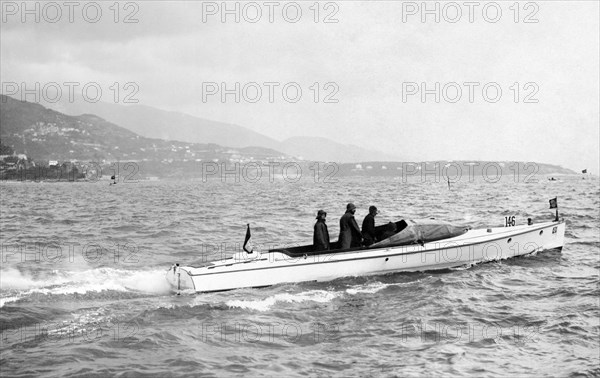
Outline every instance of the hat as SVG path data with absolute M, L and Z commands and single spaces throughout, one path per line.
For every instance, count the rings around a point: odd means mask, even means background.
M 356 209 L 356 206 L 352 203 L 348 203 L 347 206 L 347 211 Z
M 316 220 L 317 219 L 322 215 L 326 215 L 327 213 L 323 210 L 319 210 L 317 214 Z
M 378 210 L 376 206 L 370 206 L 369 208 L 369 212 L 373 212 L 373 211 L 377 213 L 378 213 Z

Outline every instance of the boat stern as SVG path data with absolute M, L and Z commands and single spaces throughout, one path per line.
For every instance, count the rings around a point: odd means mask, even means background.
M 195 290 L 194 283 L 189 272 L 189 267 L 180 267 L 178 263 L 170 267 L 166 274 L 166 279 L 172 288 L 177 291 L 186 290 L 190 289 Z

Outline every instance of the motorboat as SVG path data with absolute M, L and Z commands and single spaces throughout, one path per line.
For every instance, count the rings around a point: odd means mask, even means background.
M 433 219 L 421 220 L 401 220 L 394 223 L 394 233 L 390 236 L 384 233 L 391 228 L 389 224 L 376 227 L 376 233 L 381 240 L 371 245 L 345 249 L 315 250 L 312 245 L 269 249 L 266 253 L 245 248 L 251 233 L 248 225 L 244 250 L 228 258 L 208 262 L 195 267 L 176 264 L 169 268 L 165 276 L 175 291 L 192 290 L 198 292 L 210 292 L 252 287 L 263 287 L 277 284 L 313 281 L 330 281 L 341 277 L 379 275 L 402 272 L 429 271 L 471 266 L 475 264 L 506 259 L 553 249 L 562 249 L 564 244 L 565 220 L 558 220 L 558 210 L 556 220 L 535 224 L 529 219 L 526 225 L 514 225 L 507 221 L 506 227 L 497 227 L 477 229 L 454 225 Z M 336 247 L 337 243 L 332 243 L 332 248 Z

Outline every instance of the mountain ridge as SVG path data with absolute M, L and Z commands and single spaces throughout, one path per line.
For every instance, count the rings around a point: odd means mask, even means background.
M 54 103 L 44 102 L 44 106 L 69 115 L 79 115 L 85 113 L 93 113 L 111 122 L 126 128 L 144 137 L 180 141 L 202 143 L 213 143 L 234 148 L 255 146 L 273 149 L 290 156 L 301 157 L 307 160 L 332 161 L 344 163 L 357 162 L 364 160 L 402 160 L 400 157 L 334 141 L 324 137 L 300 136 L 291 137 L 281 141 L 275 139 L 239 125 L 210 120 L 180 112 L 164 110 L 140 104 L 125 105 L 102 102 L 90 103 L 79 98 L 72 101 L 64 100 Z
M 302 161 L 276 150 L 255 146 L 236 148 L 209 143 L 196 143 L 164 140 L 144 137 L 94 114 L 71 116 L 46 108 L 40 104 L 17 100 L 0 94 L 0 137 L 3 146 L 9 147 L 16 154 L 25 154 L 34 160 L 70 162 L 85 160 L 104 163 L 133 161 L 146 162 L 146 170 L 152 174 L 175 175 L 179 177 L 197 175 L 204 164 L 219 165 L 218 169 L 227 170 L 240 165 L 272 161 L 295 164 L 299 162 L 312 169 L 311 161 Z M 440 170 L 457 168 L 465 172 L 478 172 L 490 165 L 504 169 L 507 175 L 515 171 L 527 176 L 534 168 L 538 174 L 560 174 L 573 175 L 577 172 L 556 165 L 537 163 L 516 162 L 456 161 L 403 162 L 391 160 L 383 161 L 365 159 L 355 163 L 335 163 L 318 165 L 324 170 L 333 169 L 342 176 L 377 176 L 406 177 L 426 175 L 436 169 Z M 291 141 L 306 146 L 307 140 L 327 141 L 324 137 L 296 137 Z M 332 161 L 328 159 L 313 159 L 322 162 Z M 322 147 L 317 142 L 314 147 L 318 149 Z M 347 148 L 340 144 L 340 148 Z
M 35 160 L 59 160 L 64 161 L 81 160 L 104 161 L 179 160 L 186 161 L 191 160 L 198 161 L 209 160 L 234 159 L 241 161 L 247 159 L 262 158 L 266 159 L 273 158 L 280 159 L 287 157 L 281 152 L 266 148 L 258 147 L 251 149 L 252 156 L 244 154 L 244 151 L 211 143 L 195 143 L 174 141 L 143 137 L 126 128 L 110 122 L 95 114 L 84 114 L 76 116 L 67 115 L 35 103 L 17 100 L 0 94 L 0 135 L 3 144 L 29 156 Z

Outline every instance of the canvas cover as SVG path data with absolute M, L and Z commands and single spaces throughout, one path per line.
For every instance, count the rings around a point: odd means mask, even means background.
M 468 228 L 464 226 L 456 226 L 444 221 L 432 219 L 424 220 L 404 220 L 407 226 L 399 232 L 370 246 L 371 248 L 376 247 L 382 247 L 394 245 L 398 245 L 413 244 L 421 242 L 430 242 L 449 238 L 461 235 L 467 232 Z

